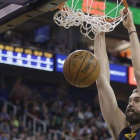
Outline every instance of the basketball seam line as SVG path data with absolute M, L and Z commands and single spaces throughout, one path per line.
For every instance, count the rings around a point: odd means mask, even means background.
M 69 69 L 70 81 L 71 83 L 71 78 L 70 65 L 71 59 L 74 54 L 75 53 L 73 53 L 70 58 L 69 63 Z
M 82 66 L 85 60 L 85 59 L 87 56 L 89 52 L 88 51 L 79 69 L 75 79 L 74 84 L 74 86 L 79 73 Z
M 80 83 L 90 76 L 94 71 L 96 69 L 98 62 L 97 60 L 96 65 L 95 67 L 90 74 L 79 82 L 78 85 L 80 85 Z M 95 59 L 95 58 L 94 57 L 94 59 Z
M 90 85 L 94 83 L 90 83 L 88 84 L 80 84 L 80 86 L 89 86 Z M 68 81 L 68 83 L 73 86 L 74 86 L 74 82 L 69 83 Z M 65 76 L 66 80 L 70 81 L 70 79 L 66 77 Z M 75 84 L 78 85 L 78 83 Z M 77 87 L 77 86 L 76 85 L 76 87 Z M 81 88 L 82 87 L 80 87 L 80 88 Z

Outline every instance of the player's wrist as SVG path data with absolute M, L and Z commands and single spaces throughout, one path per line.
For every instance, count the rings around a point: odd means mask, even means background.
M 132 25 L 127 28 L 127 29 L 129 33 L 133 31 L 136 31 L 136 29 L 135 25 Z

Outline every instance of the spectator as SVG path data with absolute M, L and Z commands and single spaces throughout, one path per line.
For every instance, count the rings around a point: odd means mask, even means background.
M 10 134 L 10 128 L 9 124 L 7 120 L 5 120 L 2 124 L 1 122 L 0 128 L 2 132 L 6 134 Z
M 6 100 L 10 99 L 9 98 L 9 94 L 7 90 L 6 91 L 6 87 L 4 83 L 0 83 L 0 97 Z
M 99 129 L 103 127 L 104 125 L 100 116 L 98 116 L 96 121 L 96 125 Z
M 15 127 L 19 127 L 19 122 L 17 118 L 15 117 L 17 116 L 13 116 L 12 121 L 12 122 Z
M 0 140 L 10 140 L 10 138 L 8 134 L 4 133 L 3 132 L 0 136 Z
M 4 120 L 10 120 L 10 117 L 5 108 L 6 107 L 2 107 L 0 114 L 0 116 L 4 118 Z
M 80 106 L 78 109 L 78 118 L 82 120 L 86 119 L 85 118 L 85 116 Z
M 88 119 L 93 117 L 93 112 L 92 114 L 91 108 L 92 107 L 88 106 L 86 111 L 85 114 L 85 118 Z

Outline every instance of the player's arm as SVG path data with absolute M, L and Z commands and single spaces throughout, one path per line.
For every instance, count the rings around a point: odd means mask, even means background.
M 94 45 L 95 46 L 95 50 L 94 51 L 97 58 L 99 62 L 100 66 L 100 74 L 96 82 L 98 91 L 99 99 L 101 110 L 103 114 L 103 116 L 110 129 L 112 134 L 115 140 L 116 139 L 117 139 L 119 134 L 121 130 L 127 126 L 126 121 L 125 115 L 124 115 L 118 107 L 118 106 L 114 92 L 111 86 L 110 85 L 110 78 L 109 63 L 106 50 L 105 35 L 103 32 L 96 37 Z
M 139 93 L 140 93 L 140 46 L 136 30 L 136 28 L 133 22 L 133 17 L 132 13 L 128 8 L 128 15 L 123 21 L 123 23 L 124 27 L 128 30 L 131 46 L 131 50 L 132 62 L 134 69 L 134 73 L 136 80 Z M 121 12 L 122 14 L 122 9 Z

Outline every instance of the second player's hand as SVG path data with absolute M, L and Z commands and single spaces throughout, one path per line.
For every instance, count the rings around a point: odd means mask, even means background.
M 123 23 L 124 26 L 128 31 L 129 32 L 136 30 L 135 27 L 133 20 L 133 14 L 132 13 L 129 9 L 128 7 L 128 15 L 124 18 Z M 120 16 L 122 16 L 126 13 L 124 13 L 124 8 L 120 10 Z

